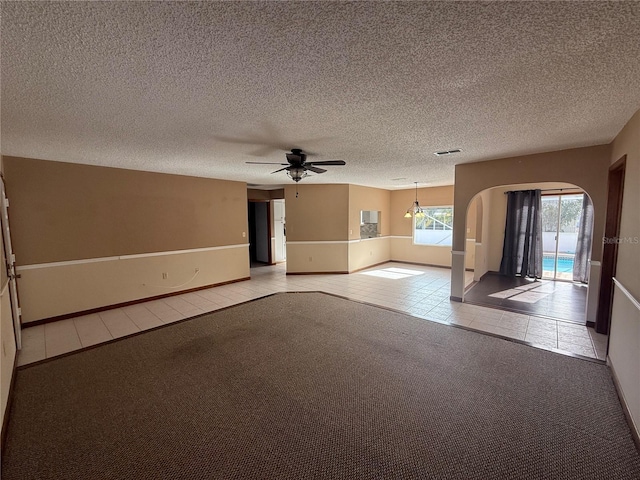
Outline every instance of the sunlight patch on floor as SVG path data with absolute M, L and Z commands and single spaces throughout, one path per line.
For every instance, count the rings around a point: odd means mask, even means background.
M 387 268 L 385 269 L 381 269 L 363 272 L 360 272 L 360 274 L 378 277 L 392 279 L 399 279 L 406 278 L 412 276 L 421 275 L 425 273 L 417 270 L 413 270 L 398 268 Z

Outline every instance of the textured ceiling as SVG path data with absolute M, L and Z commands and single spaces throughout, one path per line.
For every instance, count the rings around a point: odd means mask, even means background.
M 453 184 L 454 164 L 610 142 L 640 105 L 640 2 L 221 2 L 73 2 L 2 2 L 1 99 L 2 154 L 243 181 L 263 185 L 292 183 L 283 172 L 272 175 L 270 165 L 245 165 L 245 161 L 285 161 L 284 150 L 295 146 L 316 153 L 312 160 L 343 159 L 348 164 L 302 180 L 306 183 L 350 183 L 388 188 L 404 188 L 416 181 L 423 185 Z M 279 145 L 283 150 L 256 157 L 264 143 Z M 461 154 L 437 158 L 435 151 L 462 148 Z

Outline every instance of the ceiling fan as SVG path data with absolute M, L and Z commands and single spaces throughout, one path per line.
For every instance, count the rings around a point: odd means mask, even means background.
M 342 160 L 333 160 L 309 162 L 306 161 L 307 155 L 301 149 L 293 148 L 290 153 L 286 153 L 287 163 L 261 162 L 245 162 L 248 164 L 267 164 L 282 165 L 286 166 L 271 173 L 276 173 L 282 171 L 287 171 L 287 173 L 294 182 L 298 182 L 303 178 L 308 175 L 308 171 L 318 174 L 326 172 L 328 170 L 322 168 L 318 168 L 317 165 L 328 166 L 342 166 L 346 165 L 346 162 Z

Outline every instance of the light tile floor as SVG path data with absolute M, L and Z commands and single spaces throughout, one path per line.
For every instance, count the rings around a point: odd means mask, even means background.
M 114 339 L 274 293 L 292 291 L 321 291 L 396 310 L 427 320 L 459 325 L 482 332 L 487 332 L 524 341 L 543 348 L 605 360 L 607 338 L 584 326 L 541 317 L 513 313 L 485 307 L 449 301 L 450 269 L 412 265 L 392 262 L 353 274 L 303 275 L 286 275 L 285 264 L 251 269 L 251 280 L 235 283 L 87 315 L 22 329 L 23 347 L 18 356 L 18 365 L 23 365 L 59 355 Z M 466 283 L 472 282 L 472 273 L 467 272 Z

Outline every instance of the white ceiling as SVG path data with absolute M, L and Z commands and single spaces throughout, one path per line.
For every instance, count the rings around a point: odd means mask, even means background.
M 392 189 L 405 188 L 416 181 L 423 185 L 453 184 L 454 164 L 610 142 L 640 105 L 640 2 L 314 2 L 2 2 L 1 87 L 1 154 L 235 180 L 270 186 L 291 182 L 284 173 L 270 174 L 277 166 L 244 164 L 248 161 L 285 161 L 284 151 L 295 146 L 318 154 L 312 160 L 343 159 L 348 164 L 302 180 L 306 183 L 351 183 Z M 283 148 L 265 156 L 252 156 L 265 142 Z M 437 158 L 435 151 L 462 148 L 461 154 Z M 255 143 L 239 144 L 226 141 L 231 137 Z

